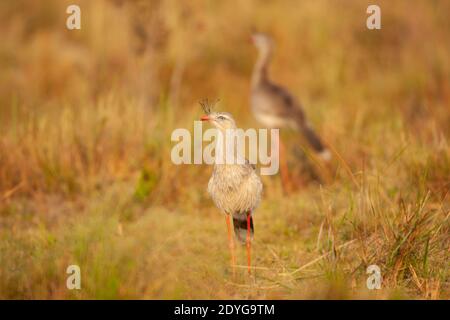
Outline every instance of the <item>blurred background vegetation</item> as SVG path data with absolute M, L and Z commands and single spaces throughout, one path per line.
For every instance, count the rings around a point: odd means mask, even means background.
M 450 166 L 448 141 L 450 134 L 449 1 L 339 1 L 335 0 L 303 1 L 123 1 L 119 0 L 37 1 L 0 1 L 0 233 L 0 298 L 217 298 L 383 298 L 449 299 L 449 200 Z M 248 41 L 252 28 L 271 34 L 277 44 L 271 69 L 272 78 L 288 87 L 303 103 L 309 118 L 335 152 L 332 175 L 325 183 L 314 175 L 324 169 L 308 160 L 308 152 L 301 147 L 292 133 L 282 132 L 291 147 L 290 164 L 304 180 L 300 189 L 284 196 L 279 177 L 263 177 L 266 192 L 255 217 L 254 276 L 249 278 L 244 267 L 234 279 L 230 273 L 225 222 L 205 191 L 212 167 L 193 165 L 174 166 L 170 160 L 170 134 L 175 127 L 190 128 L 201 113 L 197 102 L 204 97 L 220 98 L 218 109 L 232 112 L 241 127 L 257 126 L 249 111 L 249 82 L 256 51 Z M 380 266 L 383 278 L 382 290 L 369 291 L 366 287 L 366 267 L 372 263 Z M 373 31 L 366 29 L 367 6 L 376 2 L 382 9 L 382 30 Z M 81 30 L 66 29 L 66 6 L 76 3 L 81 7 Z M 71 263 L 81 266 L 81 290 L 66 290 L 66 270 Z M 244 249 L 238 260 L 244 265 Z

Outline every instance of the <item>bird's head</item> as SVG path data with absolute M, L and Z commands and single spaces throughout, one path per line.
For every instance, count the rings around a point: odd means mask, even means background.
M 234 120 L 230 113 L 224 112 L 211 112 L 207 114 L 202 116 L 200 120 L 203 121 L 207 121 L 214 125 L 217 128 L 221 130 L 231 129 L 235 129 L 236 127 L 235 121 Z
M 221 130 L 232 129 L 236 128 L 236 125 L 232 115 L 226 112 L 218 112 L 212 111 L 215 103 L 211 103 L 207 98 L 199 102 L 205 114 L 199 119 L 202 121 L 207 121 L 214 125 L 217 128 Z
M 273 42 L 272 38 L 268 35 L 264 33 L 257 32 L 253 32 L 251 36 L 251 40 L 252 42 L 259 51 L 269 51 L 273 46 Z

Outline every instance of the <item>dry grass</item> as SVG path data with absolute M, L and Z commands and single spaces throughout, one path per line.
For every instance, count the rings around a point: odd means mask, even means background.
M 0 48 L 0 274 L 0 298 L 393 298 L 449 299 L 449 214 L 450 156 L 448 141 L 450 135 L 449 88 L 449 1 L 381 1 L 383 30 L 371 32 L 365 28 L 366 1 L 310 1 L 306 2 L 272 1 L 196 1 L 183 4 L 178 1 L 82 1 L 82 31 L 65 30 L 67 1 L 6 1 L 0 4 L 0 22 L 3 38 Z M 271 71 L 275 79 L 287 85 L 301 98 L 309 116 L 336 154 L 325 184 L 316 179 L 327 171 L 309 158 L 308 151 L 299 147 L 294 133 L 282 132 L 291 147 L 291 164 L 306 183 L 295 193 L 284 197 L 278 177 L 264 177 L 265 197 L 255 216 L 254 277 L 247 277 L 245 268 L 239 268 L 238 277 L 232 278 L 228 264 L 225 223 L 205 192 L 211 168 L 206 166 L 174 166 L 170 161 L 171 131 L 179 127 L 191 128 L 201 111 L 197 103 L 203 97 L 221 98 L 220 107 L 233 113 L 242 127 L 256 126 L 248 110 L 249 79 L 256 51 L 245 41 L 253 25 L 272 34 L 278 43 Z M 383 290 L 367 291 L 365 268 L 372 263 L 380 266 L 383 277 Z M 78 263 L 82 273 L 82 291 L 66 290 L 66 267 Z M 244 250 L 240 250 L 239 261 L 244 264 Z

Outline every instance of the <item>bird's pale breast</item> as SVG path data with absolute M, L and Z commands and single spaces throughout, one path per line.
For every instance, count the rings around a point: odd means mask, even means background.
M 208 191 L 217 207 L 226 213 L 233 214 L 245 214 L 250 211 L 253 212 L 260 202 L 262 190 L 262 184 L 259 177 L 250 165 L 216 165 L 212 175 L 208 184 Z

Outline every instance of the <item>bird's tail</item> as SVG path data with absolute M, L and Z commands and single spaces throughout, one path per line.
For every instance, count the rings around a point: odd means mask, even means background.
M 323 160 L 328 161 L 331 159 L 331 154 L 330 152 L 323 143 L 320 138 L 315 132 L 311 126 L 307 123 L 306 123 L 301 126 L 301 130 L 307 141 L 310 145 L 318 154 Z
M 233 216 L 233 224 L 234 230 L 236 237 L 240 242 L 244 244 L 246 243 L 248 226 L 247 215 L 242 214 L 238 214 L 240 215 Z M 253 239 L 254 232 L 253 219 L 251 215 L 251 213 L 249 217 L 250 221 L 250 239 Z

